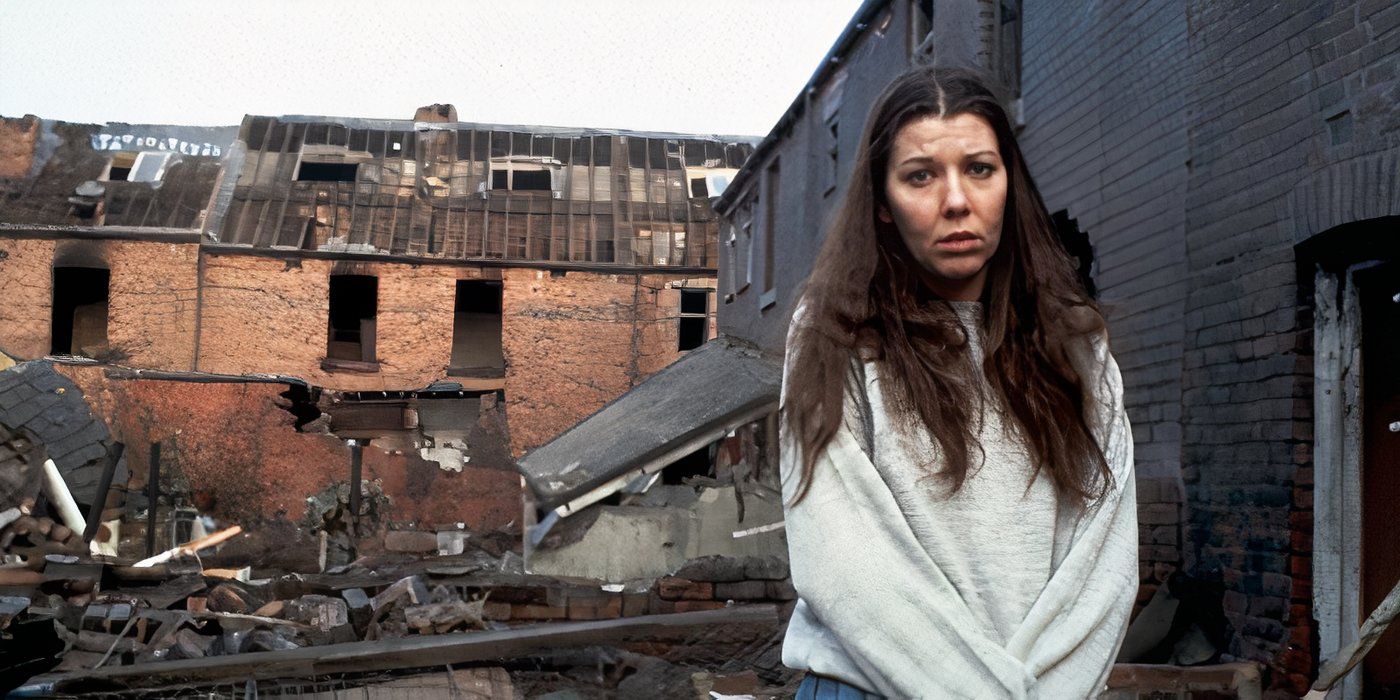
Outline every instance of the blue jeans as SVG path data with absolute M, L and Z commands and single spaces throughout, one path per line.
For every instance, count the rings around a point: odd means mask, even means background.
M 883 697 L 868 693 L 857 687 L 836 679 L 813 674 L 809 672 L 802 681 L 793 700 L 873 700 Z

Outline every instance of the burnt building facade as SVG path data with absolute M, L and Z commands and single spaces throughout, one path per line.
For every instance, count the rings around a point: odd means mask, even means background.
M 222 517 L 302 518 L 306 497 L 346 480 L 352 453 L 362 450 L 366 480 L 380 480 L 394 505 L 384 520 L 409 527 L 464 522 L 471 528 L 500 529 L 519 521 L 521 490 L 513 459 L 555 435 L 712 336 L 718 223 L 709 205 L 752 148 L 744 138 L 464 124 L 450 106 L 434 104 L 407 121 L 249 116 L 240 127 L 200 129 L 154 125 L 76 125 L 28 117 L 0 122 L 0 350 L 14 362 L 54 357 L 125 444 L 137 487 L 153 444 Z

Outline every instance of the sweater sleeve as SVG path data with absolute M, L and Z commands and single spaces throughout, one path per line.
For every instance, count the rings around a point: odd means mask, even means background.
M 836 638 L 845 654 L 862 674 L 875 691 L 891 697 L 1026 698 L 1035 681 L 1025 664 L 983 633 L 954 587 L 915 538 L 892 495 L 860 443 L 861 428 L 852 418 L 863 413 L 848 406 L 844 423 L 817 458 L 812 481 L 804 500 L 793 506 L 802 464 L 801 450 L 787 425 L 782 425 L 780 458 L 792 580 L 804 607 Z M 790 351 L 784 373 L 783 397 L 798 389 L 787 384 L 794 357 Z
M 1097 697 L 1103 688 L 1125 633 L 1138 586 L 1138 541 L 1132 434 L 1124 406 L 1121 374 L 1108 346 L 1106 334 L 1098 336 L 1084 357 L 1082 376 L 1096 377 L 1089 384 L 1095 388 L 1095 401 L 1086 407 L 1086 416 L 1114 477 L 1110 492 L 1079 512 L 1068 551 L 1006 648 L 1024 663 L 1037 680 L 1034 695 L 1045 698 L 1076 698 Z

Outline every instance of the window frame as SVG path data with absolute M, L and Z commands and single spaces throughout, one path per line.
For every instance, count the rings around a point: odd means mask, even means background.
M 709 288 L 680 288 L 677 303 L 677 352 L 686 353 L 704 346 L 709 340 L 710 297 L 716 290 Z M 681 347 L 683 338 L 682 325 L 686 319 L 697 320 L 701 323 L 701 342 L 690 348 Z M 687 294 L 694 296 L 700 296 L 704 301 L 704 310 L 698 313 L 684 311 L 685 304 L 684 300 Z

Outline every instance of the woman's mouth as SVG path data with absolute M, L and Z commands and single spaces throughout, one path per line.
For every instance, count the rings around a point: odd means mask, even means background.
M 956 233 L 948 235 L 938 240 L 934 245 L 938 250 L 950 252 L 960 252 L 970 250 L 979 246 L 981 241 L 979 237 L 969 232 L 956 232 Z

